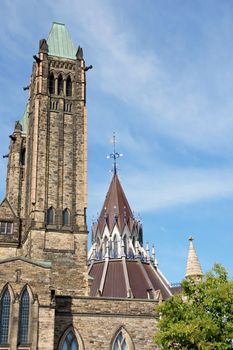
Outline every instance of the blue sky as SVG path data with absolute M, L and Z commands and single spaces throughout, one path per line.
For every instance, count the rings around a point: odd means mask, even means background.
M 1 155 L 8 152 L 9 135 L 16 120 L 21 119 L 28 94 L 21 89 L 28 84 L 32 65 L 32 56 L 38 52 L 38 40 L 47 36 L 53 21 L 65 22 L 75 44 L 83 47 L 87 65 L 92 64 L 95 68 L 87 72 L 89 175 L 89 230 L 92 218 L 101 208 L 111 177 L 111 162 L 105 158 L 112 150 L 111 137 L 114 130 L 117 135 L 117 149 L 124 154 L 119 163 L 119 176 L 133 210 L 141 218 L 144 229 L 144 240 L 155 244 L 159 266 L 171 282 L 177 282 L 184 277 L 189 235 L 193 235 L 195 245 L 204 271 L 210 269 L 215 262 L 221 262 L 233 276 L 232 252 L 233 238 L 233 97 L 233 2 L 212 0 L 199 1 L 175 0 L 84 0 L 68 1 L 2 0 L 0 16 L 1 49 L 0 60 L 0 119 L 1 123 L 0 138 Z M 0 157 L 0 195 L 4 197 L 7 160 Z

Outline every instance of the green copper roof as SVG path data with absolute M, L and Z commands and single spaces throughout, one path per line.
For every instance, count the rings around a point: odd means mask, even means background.
M 68 31 L 64 24 L 55 22 L 54 21 L 47 40 L 48 48 L 48 54 L 52 56 L 63 57 L 65 58 L 76 59 L 76 54 L 77 50 L 74 45 L 71 39 Z
M 29 105 L 27 102 L 25 109 L 22 119 L 21 118 L 20 123 L 22 126 L 22 132 L 26 134 L 28 129 L 29 115 Z

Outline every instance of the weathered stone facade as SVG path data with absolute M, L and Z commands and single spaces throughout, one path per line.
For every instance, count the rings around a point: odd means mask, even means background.
M 86 218 L 87 196 L 87 126 L 86 103 L 86 68 L 82 48 L 78 48 L 76 55 L 72 54 L 72 46 L 62 24 L 54 24 L 48 40 L 40 40 L 39 52 L 33 65 L 28 104 L 23 120 L 16 123 L 15 129 L 11 137 L 8 165 L 6 198 L 0 204 L 0 283 L 1 299 L 0 320 L 0 349 L 36 349 L 43 350 L 62 349 L 69 331 L 75 339 L 76 349 L 113 349 L 117 335 L 121 334 L 129 350 L 138 349 L 149 350 L 157 348 L 152 344 L 156 321 L 154 308 L 158 300 L 125 299 L 93 297 L 88 296 L 92 279 L 88 277 L 87 256 L 87 232 Z M 59 43 L 66 52 L 63 57 L 56 46 L 56 36 L 57 32 L 59 39 L 67 41 Z M 4 295 L 9 299 L 8 310 L 4 305 Z

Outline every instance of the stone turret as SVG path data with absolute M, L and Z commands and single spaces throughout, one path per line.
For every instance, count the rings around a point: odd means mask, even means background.
M 203 274 L 199 260 L 194 247 L 193 242 L 193 238 L 191 237 L 189 237 L 189 249 L 186 267 L 186 272 L 185 277 L 188 278 L 193 278 L 199 280 L 203 275 Z

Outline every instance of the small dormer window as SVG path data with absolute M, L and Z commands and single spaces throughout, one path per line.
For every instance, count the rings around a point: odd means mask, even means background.
M 13 224 L 12 222 L 0 221 L 0 234 L 12 234 L 13 230 Z

